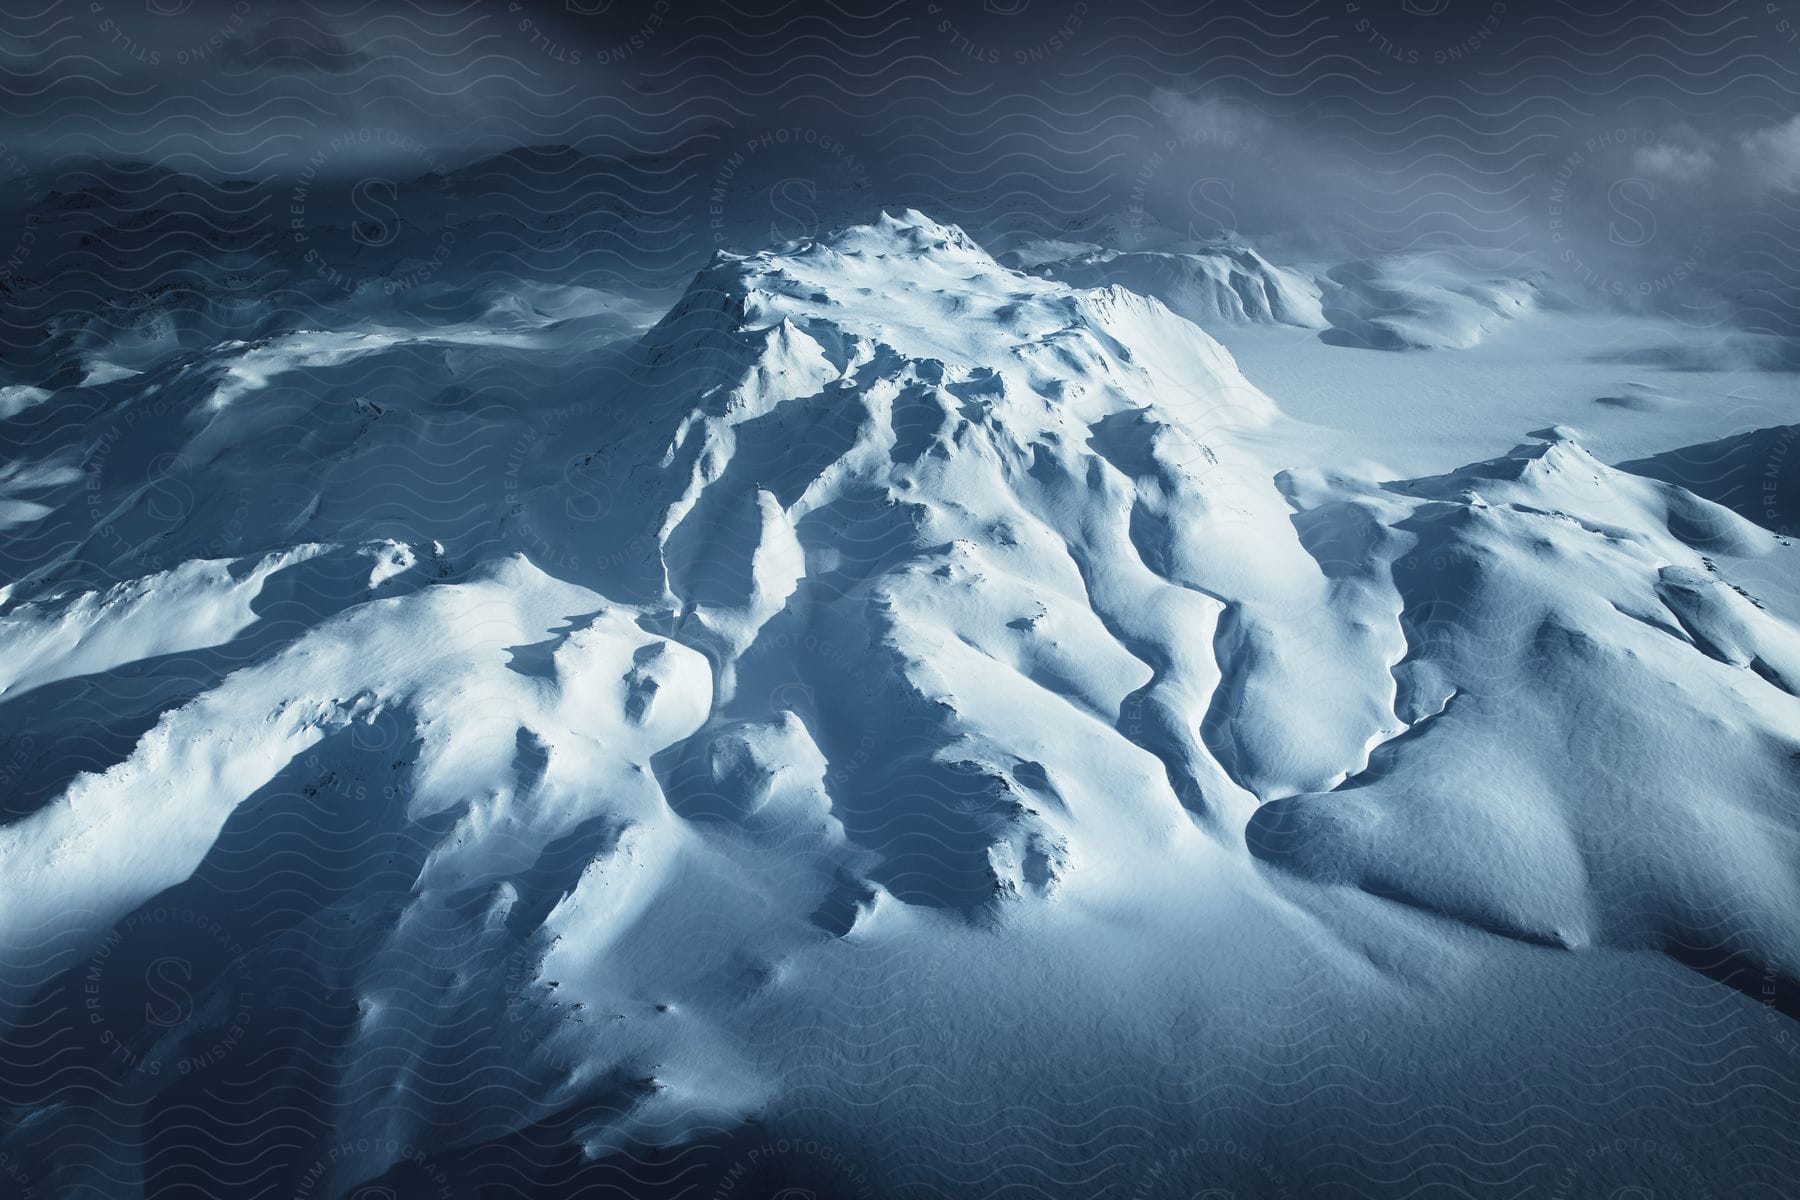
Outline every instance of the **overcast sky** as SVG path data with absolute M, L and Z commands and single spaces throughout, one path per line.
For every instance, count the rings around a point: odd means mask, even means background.
M 0 171 L 41 180 L 79 158 L 153 162 L 195 173 L 239 177 L 443 167 L 521 145 L 570 144 L 589 154 L 637 156 L 726 147 L 771 128 L 803 129 L 849 147 L 873 194 L 971 223 L 1051 226 L 1137 213 L 1200 233 L 1215 227 L 1348 251 L 1450 244 L 1555 257 L 1602 288 L 1680 291 L 1695 273 L 1749 280 L 1771 313 L 1784 307 L 1781 259 L 1800 224 L 1800 0 L 1572 0 L 1280 0 L 1193 4 L 1074 0 L 739 0 L 733 4 L 641 0 L 0 0 L 0 67 L 6 82 Z

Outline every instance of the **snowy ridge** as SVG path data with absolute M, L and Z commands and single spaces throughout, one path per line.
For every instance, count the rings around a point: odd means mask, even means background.
M 1084 288 L 1116 283 L 1159 299 L 1176 312 L 1203 326 L 1213 322 L 1288 324 L 1305 328 L 1325 328 L 1328 323 L 1320 306 L 1321 286 L 1300 272 L 1272 264 L 1252 247 L 1227 243 L 1155 250 L 1088 249 L 1065 259 L 1038 261 L 1036 255 L 1012 255 L 1013 259 L 1036 273 Z
M 60 396 L 13 413 L 44 436 L 9 554 L 0 712 L 80 682 L 132 715 L 70 762 L 30 759 L 0 829 L 0 1020 L 18 1032 L 0 1055 L 53 1179 L 131 1195 L 146 1134 L 133 1106 L 192 1076 L 227 1087 L 271 1068 L 226 1036 L 236 1012 L 340 1103 L 305 1112 L 323 1142 L 373 1128 L 386 1136 L 331 1162 L 318 1194 L 346 1194 L 399 1164 L 402 1144 L 436 1155 L 546 1132 L 650 1176 L 655 1154 L 756 1126 L 831 1129 L 891 1188 L 916 1176 L 883 1107 L 954 1143 L 960 1109 L 1019 1069 L 1050 1077 L 1003 1148 L 968 1145 L 969 1186 L 1016 1153 L 1039 1172 L 1071 1126 L 1094 1121 L 1124 1149 L 1161 1122 L 1228 1108 L 1265 1050 L 1231 1033 L 1241 1011 L 1275 1010 L 1309 1028 L 1345 1006 L 1400 1026 L 1447 961 L 1486 971 L 1700 973 L 1726 984 L 1703 1002 L 1740 1024 L 1758 981 L 1800 975 L 1793 791 L 1800 744 L 1800 587 L 1751 595 L 1733 576 L 1796 579 L 1792 546 L 1718 504 L 1599 462 L 1557 428 L 1496 459 L 1428 480 L 1361 479 L 1294 457 L 1306 437 L 1201 328 L 1151 295 L 1007 270 L 958 230 L 909 211 L 748 256 L 718 255 L 660 322 L 629 346 L 593 296 L 575 288 L 473 307 L 457 321 L 304 331 L 213 347 L 86 390 L 85 430 L 146 432 L 84 446 L 54 423 Z M 225 955 L 185 1022 L 159 1025 L 127 983 L 104 984 L 97 1012 L 122 1052 L 71 1068 L 85 1033 L 49 1025 L 111 942 L 155 910 L 231 913 Z M 1275 293 L 1216 282 L 1206 303 L 1308 325 L 1310 291 L 1278 280 Z M 1268 1089 L 1326 1087 L 1308 1062 L 1260 1062 Z M 69 708 L 60 702 L 20 721 L 48 745 Z M 1120 1090 L 1102 1119 L 1057 1098 Z M 848 1079 L 858 1104 L 819 1104 L 820 1079 Z M 277 883 L 256 868 L 270 845 L 294 857 Z M 49 1104 L 75 1069 L 92 1100 Z M 1119 1014 L 1116 1034 L 1081 1029 L 1097 1005 Z M 1481 1011 L 1444 1002 L 1477 1046 Z M 1383 1120 L 1327 1099 L 1321 1120 Z M 1745 1120 L 1767 1120 L 1767 1097 L 1737 1098 Z M 290 983 L 241 998 L 244 974 Z M 116 471 L 127 451 L 162 465 Z
M 1205 327 L 1274 325 L 1319 330 L 1322 341 L 1335 346 L 1388 351 L 1470 349 L 1507 323 L 1532 314 L 1547 302 L 1538 278 L 1489 273 L 1442 255 L 1418 254 L 1317 266 L 1276 265 L 1254 247 L 1227 239 L 1219 242 L 1172 241 L 1152 247 L 1116 249 L 1077 243 L 1035 242 L 1002 256 L 1011 266 L 1081 287 L 1122 286 L 1163 301 L 1171 310 Z

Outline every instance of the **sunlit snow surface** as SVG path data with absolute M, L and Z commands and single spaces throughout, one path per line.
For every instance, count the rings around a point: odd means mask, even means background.
M 0 420 L 22 453 L 0 466 L 0 945 L 6 1151 L 50 1195 L 137 1196 L 148 1168 L 189 1170 L 213 1195 L 589 1195 L 1118 1195 L 1716 1195 L 1793 1169 L 1800 937 L 1800 553 L 1791 545 L 1800 445 L 1754 352 L 1650 321 L 1572 312 L 1534 279 L 1484 276 L 1428 261 L 1277 265 L 1248 245 L 1035 246 L 995 259 L 958 229 L 905 210 L 819 238 L 713 260 L 670 306 L 575 288 L 442 285 L 431 305 L 331 297 L 290 328 L 243 330 L 215 311 L 130 343 L 62 331 L 86 373 L 59 390 L 0 388 Z

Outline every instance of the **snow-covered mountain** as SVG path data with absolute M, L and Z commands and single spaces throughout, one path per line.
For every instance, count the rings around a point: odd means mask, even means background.
M 649 329 L 619 297 L 583 286 L 474 283 L 375 308 L 363 294 L 245 337 L 170 337 L 126 362 L 72 338 L 94 370 L 0 390 L 0 421 L 20 453 L 0 469 L 0 771 L 0 1022 L 9 1154 L 46 1194 L 132 1196 L 203 1128 L 217 1194 L 339 1196 L 373 1180 L 420 1197 L 575 1184 L 704 1197 L 779 1181 L 854 1195 L 967 1195 L 1075 1185 L 1115 1195 L 1381 1193 L 1408 1177 L 1495 1194 L 1601 1195 L 1631 1185 L 1727 1189 L 1794 1150 L 1766 1137 L 1723 1166 L 1696 1149 L 1741 1128 L 1780 1128 L 1800 1085 L 1765 1065 L 1791 1050 L 1800 945 L 1800 556 L 1781 530 L 1667 472 L 1607 466 L 1567 426 L 1526 427 L 1485 461 L 1396 479 L 1279 408 L 1203 325 L 1241 319 L 1456 348 L 1535 308 L 1529 282 L 1441 291 L 1392 317 L 1391 272 L 1341 271 L 1324 285 L 1245 248 L 996 260 L 960 230 L 908 211 L 747 255 L 719 253 Z M 1595 1160 L 1565 1116 L 1668 1149 Z M 1660 1088 L 1712 1096 L 1716 1125 L 1700 1129 L 1656 1103 Z

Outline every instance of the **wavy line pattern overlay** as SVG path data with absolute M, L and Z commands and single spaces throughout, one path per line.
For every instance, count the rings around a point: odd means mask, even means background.
M 1800 795 L 1800 0 L 297 0 L 0 0 L 0 1132 L 0 1197 L 336 1200 L 1151 1197 L 1636 1200 L 1800 1195 Z M 1373 422 L 1352 382 L 1361 371 L 1393 405 Z

